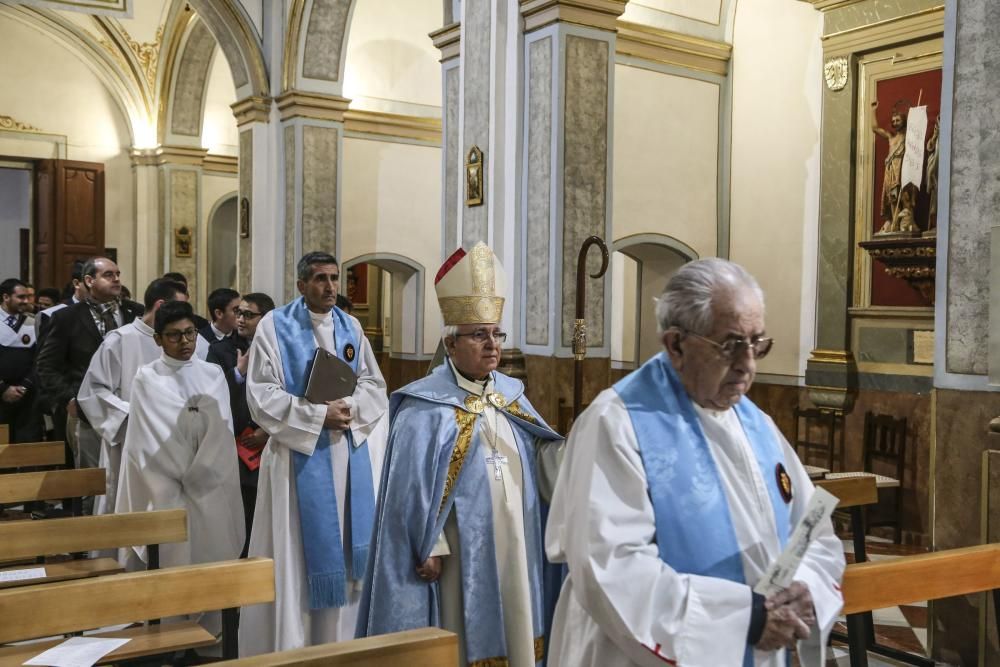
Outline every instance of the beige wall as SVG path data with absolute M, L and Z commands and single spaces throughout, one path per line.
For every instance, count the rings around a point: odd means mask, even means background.
M 757 277 L 767 296 L 768 332 L 778 341 L 771 355 L 759 365 L 758 372 L 796 376 L 804 375 L 805 363 L 813 344 L 819 185 L 820 111 L 822 78 L 822 65 L 820 41 L 821 14 L 805 3 L 782 0 L 759 0 L 737 6 L 732 65 L 733 83 L 731 209 L 731 259 L 742 264 Z
M 209 75 L 206 93 L 202 132 L 202 147 L 207 148 L 210 153 L 235 156 L 238 152 L 238 132 L 231 105 L 237 101 L 235 86 L 232 79 L 232 74 L 225 58 L 220 49 L 216 47 Z
M 433 278 L 440 262 L 440 148 L 347 137 L 344 141 L 344 163 L 342 191 L 342 261 L 377 252 L 398 254 L 416 261 L 425 268 L 424 305 L 424 353 L 431 353 L 435 350 L 441 321 L 433 288 Z

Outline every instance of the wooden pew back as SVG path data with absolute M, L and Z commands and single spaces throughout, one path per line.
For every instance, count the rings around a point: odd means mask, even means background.
M 6 424 L 0 424 L 0 444 L 9 444 L 9 426 Z
M 23 443 L 12 445 L 0 445 L 0 469 L 10 469 L 37 466 L 56 466 L 65 464 L 65 445 L 63 441 L 53 442 Z
M 134 546 L 182 542 L 188 539 L 186 511 L 182 509 L 140 512 L 98 516 L 89 516 L 32 521 L 0 522 L 0 561 L 56 554 L 81 552 Z
M 852 564 L 847 567 L 841 586 L 845 602 L 843 613 L 852 614 L 899 605 L 991 590 L 1000 588 L 1000 544 L 989 544 L 905 557 L 892 560 Z
M 0 591 L 0 644 L 152 619 L 231 608 L 274 601 L 273 560 L 265 558 L 247 559 L 132 573 Z
M 87 468 L 74 470 L 58 470 L 39 472 L 0 475 L 0 504 L 11 504 L 43 500 L 52 500 L 100 495 L 105 494 L 105 481 L 106 471 L 102 468 Z
M 377 667 L 397 667 L 402 664 L 408 667 L 440 667 L 458 664 L 458 647 L 456 634 L 436 628 L 422 628 L 407 631 L 310 647 L 302 649 L 268 654 L 221 663 L 218 666 L 261 667 L 340 667 L 352 666 Z
M 853 507 L 874 504 L 878 502 L 878 490 L 876 484 L 876 478 L 872 476 L 816 480 L 815 485 L 826 490 L 838 498 L 837 509 L 845 509 Z

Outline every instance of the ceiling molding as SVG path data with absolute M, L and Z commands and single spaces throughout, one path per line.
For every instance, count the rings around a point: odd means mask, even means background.
M 460 56 L 460 49 L 461 27 L 460 23 L 454 22 L 428 34 L 434 46 L 440 50 L 442 56 L 439 62 L 443 62 Z
M 342 122 L 350 100 L 339 96 L 293 90 L 282 94 L 275 99 L 281 120 L 286 120 L 290 118 L 299 117 L 338 122 Z
M 616 52 L 620 55 L 626 55 L 664 64 L 726 76 L 732 55 L 732 45 L 639 24 L 618 20 L 617 25 Z
M 531 32 L 547 25 L 557 22 L 568 23 L 610 31 L 616 31 L 618 17 L 624 13 L 628 0 L 519 0 L 521 14 L 524 21 L 524 33 Z

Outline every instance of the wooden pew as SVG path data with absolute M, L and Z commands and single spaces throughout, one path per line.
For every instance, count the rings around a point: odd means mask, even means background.
M 842 583 L 844 610 L 849 619 L 879 609 L 917 602 L 987 591 L 991 591 L 1000 630 L 1000 544 L 988 544 L 899 558 L 893 560 L 852 564 L 847 567 Z M 869 639 L 867 635 L 855 638 L 852 633 L 851 665 L 867 666 L 866 644 Z
M 8 444 L 10 440 L 9 439 L 9 425 L 5 424 L 0 424 L 0 444 Z
M 12 445 L 0 445 L 0 469 L 13 469 L 25 467 L 48 466 L 59 466 L 65 464 L 65 443 L 62 441 L 52 442 L 24 443 Z
M 90 516 L 34 521 L 0 522 L 0 562 L 34 558 L 57 554 L 76 553 L 141 545 L 148 546 L 149 569 L 157 569 L 159 544 L 182 542 L 188 539 L 186 511 L 181 509 L 98 516 Z M 89 559 L 1 568 L 0 573 L 39 567 L 45 567 L 45 578 L 0 582 L 0 589 L 118 573 L 124 570 L 114 558 Z
M 262 655 L 218 664 L 230 667 L 344 667 L 349 666 L 380 667 L 396 667 L 401 664 L 410 667 L 450 667 L 458 663 L 457 635 L 438 628 L 422 628 L 413 630 Z
M 86 468 L 73 470 L 60 470 L 0 475 L 0 505 L 46 500 L 73 499 L 73 514 L 80 514 L 80 499 L 88 496 L 103 495 L 105 491 L 105 481 L 106 471 L 102 468 Z
M 105 577 L 19 588 L 0 591 L 0 644 L 60 635 L 109 626 L 223 609 L 223 656 L 234 659 L 237 653 L 236 634 L 237 610 L 242 606 L 274 601 L 273 560 L 264 558 L 247 559 L 116 575 Z M 131 637 L 131 641 L 105 657 L 100 663 L 116 662 L 214 644 L 216 639 L 198 624 L 190 621 L 172 621 L 145 627 L 101 633 L 97 637 Z M 0 667 L 13 667 L 63 641 L 56 639 L 0 648 Z

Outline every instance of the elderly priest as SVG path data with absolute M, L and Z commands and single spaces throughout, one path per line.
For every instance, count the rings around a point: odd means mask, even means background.
M 358 636 L 368 636 L 433 625 L 458 633 L 460 664 L 529 666 L 541 659 L 544 648 L 543 553 L 539 483 L 554 476 L 561 438 L 547 426 L 523 395 L 523 383 L 496 371 L 506 335 L 500 327 L 506 282 L 501 268 L 490 249 L 480 242 L 467 253 L 459 249 L 442 267 L 436 278 L 436 291 L 446 327 L 443 340 L 449 357 L 428 376 L 394 393 L 390 402 L 390 434 L 368 575 L 359 616 Z
M 276 603 L 245 608 L 242 613 L 239 636 L 241 656 L 254 655 L 353 638 L 358 604 L 374 519 L 375 493 L 385 447 L 384 428 L 380 426 L 388 404 L 386 386 L 369 343 L 358 320 L 335 307 L 340 271 L 334 256 L 312 251 L 297 262 L 297 288 L 303 296 L 266 314 L 259 323 L 251 347 L 246 383 L 248 404 L 253 421 L 271 436 L 261 458 L 257 501 L 248 555 L 274 558 Z M 349 363 L 358 380 L 353 395 L 322 403 L 312 403 L 304 397 L 317 347 Z
M 546 551 L 553 560 L 567 562 L 569 571 L 557 605 L 548 664 L 563 667 L 607 667 L 676 664 L 686 667 L 784 666 L 788 649 L 798 641 L 800 661 L 806 667 L 822 666 L 826 637 L 843 604 L 838 585 L 845 565 L 841 545 L 827 520 L 808 549 L 789 588 L 766 599 L 751 590 L 780 553 L 815 490 L 797 457 L 770 419 L 744 396 L 754 379 L 756 361 L 768 353 L 773 341 L 765 336 L 763 293 L 753 278 L 740 266 L 718 258 L 689 262 L 672 277 L 656 308 L 665 350 L 596 398 L 574 425 L 555 492 L 546 534 Z

